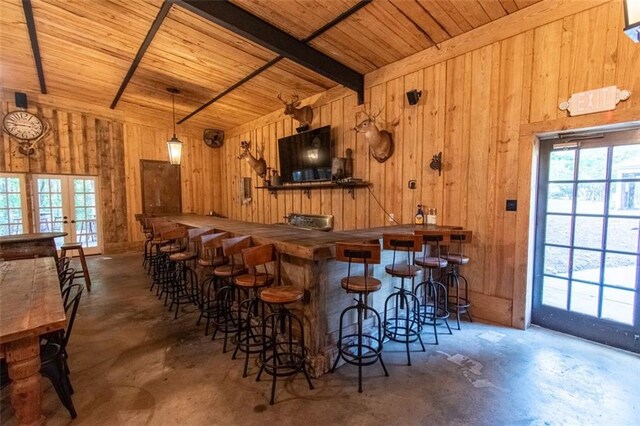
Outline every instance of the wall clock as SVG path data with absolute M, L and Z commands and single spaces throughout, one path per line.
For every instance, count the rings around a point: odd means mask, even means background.
M 214 129 L 204 129 L 204 143 L 209 147 L 214 148 L 218 148 L 223 145 L 224 137 L 224 133 L 222 130 Z
M 27 111 L 19 110 L 8 112 L 3 119 L 3 130 L 17 141 L 20 145 L 18 149 L 20 153 L 29 156 L 35 154 L 35 144 L 45 135 L 49 128 L 47 121 Z

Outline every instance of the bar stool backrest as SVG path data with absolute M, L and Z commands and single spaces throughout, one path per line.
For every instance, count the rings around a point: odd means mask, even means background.
M 241 254 L 243 249 L 250 247 L 252 241 L 250 236 L 242 236 L 240 237 L 228 238 L 223 240 L 222 243 L 223 253 L 225 257 L 229 257 L 231 266 L 242 263 L 237 262 L 236 255 Z
M 272 244 L 267 244 L 246 248 L 242 250 L 242 256 L 245 267 L 252 268 L 255 276 L 259 273 L 260 266 L 262 266 L 263 272 L 267 275 L 267 264 L 276 261 L 276 255 L 275 246 Z
M 349 281 L 352 276 L 351 271 L 351 264 L 353 263 L 364 264 L 364 277 L 365 287 L 367 286 L 367 282 L 369 275 L 369 265 L 379 264 L 381 259 L 381 250 L 379 241 L 376 243 L 356 243 L 336 242 L 336 260 L 344 262 L 348 262 L 347 291 L 349 291 Z
M 455 252 L 451 252 L 451 247 L 449 255 L 457 256 L 456 255 L 464 256 L 464 245 L 472 243 L 472 231 L 468 230 L 455 230 L 450 232 L 449 236 L 451 243 L 450 247 L 454 245 Z
M 229 238 L 229 232 L 218 232 L 220 233 L 215 233 L 203 235 L 200 236 L 200 244 L 202 247 L 202 253 L 204 257 L 208 259 L 212 259 L 217 256 L 219 250 L 222 249 L 222 241 Z
M 450 239 L 450 233 L 454 231 L 446 230 L 416 230 L 415 233 L 416 235 L 421 237 L 424 245 L 423 251 L 423 255 L 425 258 L 430 254 L 431 254 L 431 257 L 441 257 L 441 250 L 442 246 L 448 246 Z M 431 246 L 435 246 L 435 253 L 430 253 L 427 252 L 429 251 Z
M 196 254 L 200 254 L 200 245 L 201 237 L 208 234 L 212 234 L 216 232 L 214 228 L 192 228 L 188 230 L 188 238 L 189 250 L 193 250 Z
M 182 226 L 171 228 L 167 228 L 161 232 L 161 238 L 164 240 L 174 241 L 182 246 L 180 247 L 185 247 L 188 236 L 188 231 L 186 227 Z
M 392 265 L 396 265 L 396 256 L 398 252 L 407 254 L 407 264 L 412 264 L 413 253 L 422 251 L 422 239 L 419 235 L 409 234 L 397 234 L 383 234 L 383 250 L 393 250 L 393 258 Z
M 166 230 L 172 229 L 173 228 L 177 228 L 179 225 L 176 223 L 164 220 L 162 221 L 156 221 L 152 224 L 153 236 L 156 237 L 161 237 L 161 234 Z

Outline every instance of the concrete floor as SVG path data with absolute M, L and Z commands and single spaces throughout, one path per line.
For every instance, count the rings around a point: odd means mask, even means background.
M 79 418 L 72 422 L 49 383 L 45 380 L 44 411 L 50 425 L 212 425 L 249 425 L 269 423 L 319 425 L 449 424 L 454 425 L 540 425 L 571 424 L 640 425 L 640 357 L 635 355 L 535 327 L 524 331 L 483 324 L 463 323 L 463 331 L 454 331 L 454 336 L 442 336 L 440 346 L 428 345 L 426 353 L 413 352 L 413 367 L 408 367 L 401 346 L 386 345 L 384 354 L 390 377 L 384 377 L 379 365 L 365 369 L 364 393 L 357 394 L 357 369 L 348 365 L 313 382 L 317 389 L 310 391 L 302 375 L 278 386 L 275 406 L 268 405 L 269 381 L 255 382 L 256 365 L 252 366 L 251 377 L 241 378 L 242 362 L 222 353 L 220 341 L 213 342 L 204 335 L 204 327 L 195 327 L 196 313 L 183 313 L 177 321 L 148 290 L 149 281 L 139 264 L 140 254 L 128 254 L 109 257 L 91 257 L 89 263 L 94 290 L 83 298 L 69 347 L 71 378 L 76 391 L 73 398 Z M 8 426 L 15 424 L 6 388 L 2 394 L 1 424 Z

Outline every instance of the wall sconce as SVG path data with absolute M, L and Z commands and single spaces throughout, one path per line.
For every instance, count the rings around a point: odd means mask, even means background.
M 629 36 L 634 43 L 640 43 L 640 0 L 624 0 L 624 14 L 625 22 L 624 31 L 627 36 Z
M 175 94 L 181 92 L 175 88 L 167 88 L 167 91 L 171 93 L 172 99 L 173 123 L 173 136 L 167 143 L 170 164 L 175 165 L 180 165 L 181 161 L 182 147 L 182 142 L 177 138 L 175 128 Z
M 439 176 L 441 176 L 442 164 L 442 152 L 437 153 L 439 154 L 433 156 L 430 164 L 430 168 L 435 171 L 436 169 L 438 172 Z
M 415 89 L 406 93 L 407 98 L 410 105 L 414 105 L 418 103 L 419 100 L 422 95 L 422 91 L 419 91 Z

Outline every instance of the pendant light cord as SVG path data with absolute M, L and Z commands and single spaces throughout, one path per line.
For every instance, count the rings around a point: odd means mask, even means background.
M 176 131 L 175 112 L 175 93 L 172 93 L 172 102 L 173 120 L 173 137 L 176 138 Z

